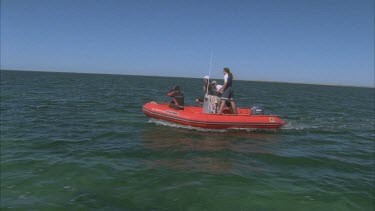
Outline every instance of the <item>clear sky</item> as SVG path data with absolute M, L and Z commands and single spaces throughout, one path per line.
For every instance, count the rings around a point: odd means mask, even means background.
M 211 54 L 213 54 L 211 77 L 222 78 L 222 67 L 230 67 L 236 79 L 345 85 L 374 86 L 374 0 L 201 0 L 1 0 L 1 69 L 31 70 L 149 75 L 189 77 L 201 77 L 208 74 Z

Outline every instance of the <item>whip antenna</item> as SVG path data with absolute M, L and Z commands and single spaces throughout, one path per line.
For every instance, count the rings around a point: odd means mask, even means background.
M 212 64 L 212 62 L 213 54 L 211 50 L 211 57 L 209 67 L 209 73 L 206 86 L 206 92 L 204 97 L 203 108 L 203 113 L 211 113 L 212 111 L 211 105 L 211 101 L 209 95 L 208 96 L 208 91 L 210 84 L 210 75 Z
M 212 62 L 213 54 L 211 50 L 211 56 L 209 66 L 209 72 L 208 76 L 209 76 L 206 89 L 206 96 L 208 93 L 208 88 L 210 84 L 209 81 L 210 83 L 210 75 L 212 64 Z

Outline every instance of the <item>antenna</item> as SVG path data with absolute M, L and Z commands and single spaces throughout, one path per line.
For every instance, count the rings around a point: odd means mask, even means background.
M 211 55 L 209 67 L 209 72 L 208 76 L 209 76 L 206 88 L 206 95 L 208 95 L 208 88 L 210 84 L 209 81 L 210 83 L 210 75 L 212 64 L 212 62 L 213 54 L 211 50 Z
M 203 113 L 211 113 L 212 110 L 210 101 L 210 97 L 208 95 L 208 91 L 210 84 L 210 76 L 212 64 L 213 54 L 211 50 L 211 55 L 209 67 L 209 75 L 208 75 L 209 77 L 207 81 L 206 88 L 206 92 L 204 98 L 203 109 Z

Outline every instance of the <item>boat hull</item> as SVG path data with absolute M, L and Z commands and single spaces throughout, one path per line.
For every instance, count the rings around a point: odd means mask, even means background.
M 143 113 L 148 116 L 152 118 L 159 119 L 179 124 L 188 126 L 212 129 L 249 128 L 259 128 L 274 129 L 279 128 L 286 123 L 276 116 L 272 115 L 251 115 L 251 109 L 237 108 L 238 114 L 208 114 L 202 113 L 202 107 L 190 106 L 185 106 L 183 110 L 177 110 L 170 108 L 168 104 L 164 104 L 160 103 L 151 102 L 145 104 L 142 109 Z

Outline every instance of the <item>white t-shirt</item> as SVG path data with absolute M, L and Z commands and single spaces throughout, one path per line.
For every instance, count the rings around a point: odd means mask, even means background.
M 227 73 L 224 75 L 224 82 L 225 84 L 228 80 L 228 76 L 229 77 Z
M 222 87 L 222 85 L 216 85 L 216 90 L 219 91 Z

